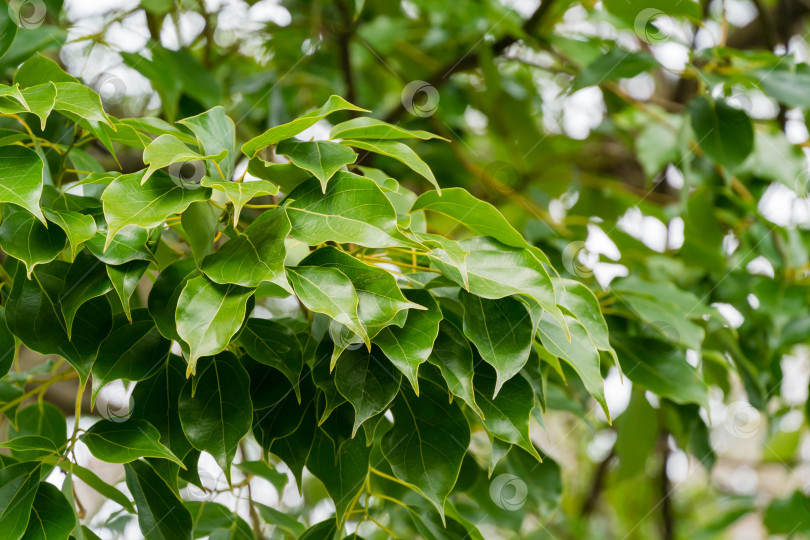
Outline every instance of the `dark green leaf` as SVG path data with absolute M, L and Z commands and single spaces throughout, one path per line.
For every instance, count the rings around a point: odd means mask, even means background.
M 418 397 L 408 389 L 402 389 L 393 407 L 394 427 L 384 435 L 381 444 L 382 451 L 397 477 L 413 486 L 435 506 L 444 517 L 444 502 L 456 483 L 462 462 L 470 442 L 470 429 L 466 419 L 457 405 L 449 403 L 446 392 L 437 385 L 427 382 L 423 387 L 422 394 Z
M 232 353 L 223 353 L 216 356 L 203 359 L 200 363 L 200 369 L 195 385 L 188 379 L 181 392 L 178 405 L 178 409 L 183 430 L 191 444 L 199 450 L 211 453 L 215 457 L 230 483 L 230 469 L 239 442 L 251 428 L 252 408 L 250 397 L 250 382 L 248 374 Z
M 138 460 L 125 465 L 126 477 L 126 483 L 134 497 L 138 513 L 138 519 L 141 532 L 147 540 L 190 540 L 192 536 L 192 520 L 190 514 L 181 501 L 151 467 L 146 462 Z
M 103 461 L 110 463 L 128 463 L 143 457 L 151 457 L 168 459 L 182 466 L 182 461 L 160 442 L 160 434 L 157 429 L 145 420 L 130 418 L 123 421 L 119 419 L 111 420 L 104 419 L 97 422 L 80 437 L 94 456 Z

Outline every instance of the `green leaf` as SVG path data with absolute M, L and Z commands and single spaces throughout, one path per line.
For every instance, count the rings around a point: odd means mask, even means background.
M 226 242 L 214 253 L 205 257 L 200 268 L 212 281 L 222 284 L 233 284 L 249 287 L 256 287 L 266 280 L 292 292 L 284 273 L 284 262 L 286 251 L 284 241 L 290 231 L 290 222 L 283 209 L 279 208 L 265 212 L 245 229 L 244 233 Z
M 304 363 L 302 352 L 294 332 L 286 326 L 273 320 L 265 319 L 249 318 L 245 327 L 238 337 L 237 343 L 256 361 L 274 368 L 281 372 L 291 383 L 300 403 L 300 389 L 298 383 Z
M 282 472 L 270 467 L 267 462 L 259 460 L 254 461 L 243 461 L 234 465 L 243 473 L 252 475 L 266 480 L 271 483 L 279 495 L 281 495 L 288 481 L 288 477 L 286 473 Z
M 311 141 L 307 142 L 288 139 L 280 142 L 276 148 L 277 153 L 288 157 L 293 164 L 312 173 L 320 180 L 323 193 L 326 193 L 327 182 L 335 173 L 343 167 L 354 162 L 357 158 L 357 154 L 349 148 L 336 143 L 321 141 Z
M 29 520 L 29 516 L 37 491 L 40 478 L 40 470 L 41 464 L 37 462 L 23 462 L 12 464 L 0 469 L 0 529 L 4 538 L 15 539 L 21 538 L 25 531 Z
M 170 134 L 165 134 L 155 138 L 143 151 L 143 161 L 149 166 L 139 179 L 140 183 L 146 183 L 155 171 L 173 164 L 194 161 L 202 161 L 211 160 L 217 164 L 224 160 L 228 154 L 228 150 L 223 150 L 215 154 L 205 155 L 193 150 L 177 137 Z
M 220 503 L 209 501 L 189 501 L 184 504 L 192 514 L 194 537 L 208 536 L 212 540 L 254 540 L 254 535 L 249 525 L 239 516 Z
M 597 299 L 593 292 L 581 283 L 568 279 L 561 279 L 555 283 L 555 289 L 560 291 L 558 298 L 559 304 L 567 309 L 585 329 L 590 339 L 596 348 L 602 351 L 608 352 L 617 360 L 617 355 L 610 344 L 607 325 L 602 313 Z
M 94 257 L 87 251 L 83 250 L 70 266 L 65 278 L 65 289 L 58 298 L 65 321 L 68 338 L 72 337 L 72 329 L 75 316 L 82 305 L 94 298 L 102 296 L 112 290 L 112 285 L 108 277 L 105 264 Z
M 215 457 L 230 484 L 230 470 L 239 442 L 250 430 L 252 417 L 252 405 L 250 397 L 250 380 L 248 374 L 232 353 L 227 352 L 210 358 L 204 358 L 200 364 L 200 371 L 195 382 L 188 380 L 181 391 L 178 404 L 178 410 L 182 427 L 188 439 L 196 449 L 209 452 Z
M 154 251 L 160 235 L 160 229 L 154 229 L 150 231 L 134 226 L 126 227 L 115 235 L 108 245 L 107 225 L 102 211 L 100 210 L 94 215 L 97 231 L 96 235 L 85 243 L 86 247 L 101 261 L 109 265 L 120 265 L 135 260 L 143 260 L 156 262 Z
M 810 533 L 810 521 L 806 520 L 810 512 L 810 498 L 798 489 L 789 497 L 773 500 L 765 510 L 763 520 L 764 525 L 771 534 L 786 535 L 790 537 L 795 534 L 805 534 Z
M 134 310 L 131 322 L 121 313 L 115 318 L 111 332 L 101 344 L 93 368 L 93 377 L 91 406 L 93 406 L 98 393 L 105 385 L 114 380 L 119 379 L 138 381 L 149 378 L 162 368 L 166 363 L 171 343 L 160 334 L 147 310 L 142 308 Z
M 103 461 L 110 463 L 128 463 L 143 457 L 150 457 L 168 459 L 185 468 L 181 460 L 160 442 L 160 432 L 146 420 L 130 418 L 122 422 L 104 419 L 97 422 L 80 437 L 94 456 Z
M 423 140 L 436 139 L 448 140 L 436 135 L 425 131 L 419 130 L 413 131 L 369 117 L 359 117 L 336 125 L 330 130 L 330 139 L 373 139 L 377 140 L 398 139 L 419 139 Z
M 543 345 L 548 352 L 564 360 L 571 365 L 582 380 L 587 390 L 599 403 L 609 420 L 610 416 L 605 399 L 603 381 L 601 374 L 599 353 L 586 330 L 577 320 L 566 316 L 568 335 L 558 321 L 544 316 L 538 323 L 538 334 Z
M 384 269 L 364 263 L 348 254 L 330 246 L 326 246 L 313 252 L 300 262 L 299 268 L 307 266 L 315 266 L 323 268 L 333 268 L 340 271 L 350 279 L 358 297 L 358 306 L 357 311 L 360 322 L 365 330 L 363 333 L 354 332 L 361 336 L 375 337 L 383 327 L 393 324 L 401 327 L 407 314 L 403 312 L 410 309 L 423 310 L 424 306 L 408 301 L 399 288 L 393 275 Z
M 6 312 L 5 307 L 0 306 L 0 379 L 8 373 L 11 368 L 15 358 L 17 350 L 16 341 L 15 337 L 10 332 L 6 319 Z
M 37 458 L 59 453 L 58 449 L 52 441 L 45 437 L 37 435 L 22 435 L 15 437 L 0 444 L 0 447 L 9 449 L 18 453 L 14 456 L 19 457 L 18 452 L 33 452 Z
M 17 23 L 9 14 L 8 10 L 1 10 L 3 11 L 0 15 L 0 59 L 11 46 L 16 36 L 18 27 Z
M 52 261 L 63 251 L 67 244 L 67 238 L 63 230 L 58 227 L 52 226 L 47 228 L 30 213 L 22 210 L 10 212 L 7 208 L 5 217 L 0 225 L 0 245 L 5 252 L 24 262 L 29 280 L 35 266 Z
M 438 303 L 427 290 L 405 289 L 404 294 L 409 301 L 419 304 L 426 309 L 422 310 L 412 309 L 408 311 L 407 319 L 401 328 L 391 325 L 384 328 L 374 337 L 373 341 L 396 367 L 403 373 L 410 382 L 417 396 L 419 395 L 418 376 L 418 366 L 428 360 L 439 331 L 439 325 L 442 318 Z
M 698 97 L 690 103 L 688 109 L 692 126 L 699 146 L 711 160 L 725 167 L 733 170 L 743 163 L 753 149 L 754 135 L 752 123 L 745 111 L 733 107 L 724 101 L 720 100 L 715 101 L 705 97 Z
M 252 199 L 256 197 L 270 195 L 276 195 L 279 190 L 278 186 L 266 180 L 259 180 L 247 182 L 232 182 L 219 180 L 206 176 L 201 181 L 201 185 L 211 188 L 224 193 L 234 206 L 234 227 L 238 223 L 242 208 Z
M 185 373 L 185 364 L 182 358 L 171 354 L 168 359 L 161 367 L 155 375 L 137 383 L 131 397 L 132 401 L 131 418 L 148 420 L 160 433 L 160 440 L 177 456 L 186 456 L 192 448 L 182 429 L 178 411 L 178 402 L 181 391 L 186 382 Z
M 615 450 L 620 462 L 616 473 L 620 479 L 627 479 L 645 471 L 647 461 L 650 456 L 654 455 L 655 445 L 659 435 L 659 424 L 658 413 L 648 402 L 642 390 L 636 389 L 632 394 L 628 407 L 616 421 L 617 435 Z
M 451 393 L 460 398 L 483 419 L 484 414 L 476 403 L 473 385 L 474 370 L 473 365 L 473 355 L 468 341 L 459 328 L 445 318 L 440 325 L 440 331 L 434 343 L 432 352 L 427 360 L 439 369 Z
M 178 301 L 182 291 L 189 280 L 197 274 L 197 268 L 192 259 L 184 258 L 173 263 L 162 270 L 155 281 L 150 292 L 147 303 L 148 310 L 161 334 L 168 339 L 175 341 L 182 341 L 176 329 L 176 313 Z
M 148 229 L 161 225 L 169 215 L 182 213 L 192 202 L 206 200 L 211 196 L 210 188 L 186 189 L 164 174 L 156 174 L 143 181 L 144 171 L 135 173 L 118 176 L 104 191 L 101 198 L 103 202 L 104 213 L 108 226 L 105 251 L 117 233 L 126 227 L 131 226 Z
M 140 528 L 141 532 L 147 540 L 190 540 L 192 536 L 192 521 L 189 511 L 183 506 L 182 502 L 173 492 L 160 476 L 146 462 L 138 460 L 125 465 L 126 483 L 135 500 Z
M 806 64 L 780 60 L 776 65 L 757 70 L 753 73 L 759 80 L 760 85 L 767 95 L 774 98 L 788 106 L 803 109 L 810 107 L 810 96 L 801 90 L 806 84 L 810 84 L 810 67 Z
M 70 245 L 71 251 L 71 260 L 75 259 L 78 252 L 84 242 L 94 237 L 97 231 L 95 221 L 91 216 L 68 210 L 57 210 L 45 208 L 44 213 L 48 221 L 54 223 L 63 230 L 66 235 Z
M 355 419 L 352 431 L 352 438 L 356 433 L 358 428 L 368 419 L 386 410 L 397 394 L 400 388 L 401 372 L 392 369 L 385 360 L 384 356 L 377 347 L 372 347 L 371 351 L 364 348 L 359 347 L 352 349 L 347 349 L 340 355 L 335 372 L 335 385 L 342 396 L 350 402 L 355 411 Z
M 283 460 L 295 477 L 299 490 L 299 494 L 303 493 L 303 485 L 302 478 L 303 470 L 309 458 L 317 427 L 317 419 L 315 413 L 315 405 L 313 401 L 305 411 L 301 422 L 294 432 L 285 437 L 273 440 L 266 450 L 278 456 Z
M 188 127 L 195 135 L 199 146 L 206 155 L 218 155 L 224 151 L 228 152 L 219 164 L 225 180 L 230 179 L 233 173 L 236 161 L 235 127 L 233 121 L 226 115 L 225 110 L 222 106 L 217 106 L 198 115 L 178 121 L 178 123 Z M 207 163 L 208 175 L 215 178 L 220 178 L 219 171 L 214 163 Z
M 681 404 L 694 403 L 708 408 L 708 390 L 699 372 L 686 362 L 685 351 L 656 340 L 647 338 L 619 339 L 614 337 L 614 345 L 617 349 L 620 363 L 623 371 L 630 380 L 660 396 Z
M 575 91 L 590 86 L 597 86 L 603 83 L 623 79 L 632 78 L 642 73 L 650 71 L 660 65 L 653 56 L 646 52 L 633 52 L 617 47 L 613 47 L 605 54 L 599 56 L 582 70 L 574 79 L 572 89 Z
M 100 494 L 122 506 L 126 511 L 135 514 L 135 509 L 130 500 L 119 490 L 106 482 L 99 477 L 92 471 L 74 463 L 67 462 L 64 468 L 66 473 L 71 473 Z
M 412 247 L 412 244 L 398 230 L 395 210 L 384 194 L 373 180 L 344 172 L 338 172 L 329 183 L 324 194 L 317 179 L 311 179 L 298 186 L 285 200 L 285 207 L 292 226 L 291 236 L 310 245 L 316 245 L 329 241 L 340 243 L 352 243 L 368 247 Z
M 135 260 L 119 265 L 107 265 L 107 271 L 109 279 L 118 295 L 127 318 L 131 321 L 132 317 L 130 305 L 130 300 L 141 279 L 150 265 L 149 261 Z
M 512 378 L 504 384 L 497 398 L 491 398 L 496 384 L 495 372 L 487 365 L 476 365 L 476 370 L 474 378 L 476 401 L 485 416 L 482 420 L 485 427 L 492 435 L 506 442 L 520 446 L 538 460 L 542 461 L 530 438 L 529 431 L 531 412 L 535 404 L 534 393 L 530 383 L 521 376 Z
M 86 380 L 100 343 L 106 336 L 112 324 L 112 316 L 109 303 L 105 297 L 99 297 L 83 304 L 76 314 L 75 321 L 81 325 L 82 332 L 68 339 L 66 326 L 60 306 L 56 302 L 65 288 L 65 279 L 70 265 L 59 260 L 34 269 L 33 279 L 26 279 L 23 266 L 19 265 L 14 277 L 13 284 L 6 306 L 6 319 L 11 332 L 30 349 L 43 354 L 54 354 L 65 358 L 78 372 L 82 381 Z
M 287 277 L 300 301 L 311 311 L 327 315 L 336 321 L 345 326 L 368 342 L 368 337 L 365 330 L 358 317 L 358 295 L 351 280 L 340 270 L 331 267 L 298 266 L 286 268 Z
M 371 448 L 366 446 L 363 437 L 357 437 L 347 440 L 338 447 L 330 436 L 320 427 L 315 429 L 316 433 L 307 464 L 307 469 L 322 482 L 335 505 L 337 522 L 342 525 L 349 508 L 362 492 L 365 480 L 368 473 Z
M 15 421 L 16 429 L 11 425 L 8 430 L 8 437 L 13 440 L 18 437 L 29 437 L 46 438 L 54 448 L 63 450 L 67 442 L 67 426 L 65 417 L 60 410 L 50 403 L 37 402 L 20 409 L 16 412 Z M 39 460 L 52 453 L 53 448 L 47 447 L 39 450 L 31 448 L 23 450 L 12 449 L 12 455 L 16 458 L 23 461 L 30 461 Z
M 506 245 L 519 248 L 527 248 L 539 262 L 550 265 L 549 261 L 542 251 L 528 243 L 518 231 L 514 229 L 495 207 L 474 197 L 462 188 L 446 188 L 441 195 L 433 191 L 429 191 L 421 195 L 416 201 L 411 209 L 411 213 L 421 210 L 427 210 L 447 216 L 460 224 L 475 234 L 492 237 Z
M 288 123 L 271 128 L 261 135 L 250 140 L 241 147 L 242 152 L 250 158 L 255 157 L 259 150 L 293 136 L 312 126 L 333 112 L 344 110 L 363 112 L 370 112 L 355 106 L 338 96 L 332 95 L 324 105 Z
M 382 437 L 381 449 L 396 476 L 414 487 L 434 505 L 444 519 L 444 503 L 456 483 L 464 456 L 470 443 L 470 429 L 466 419 L 457 405 L 448 402 L 446 391 L 437 385 L 429 382 L 423 386 L 422 394 L 418 397 L 406 388 L 402 390 L 393 407 L 394 427 Z
M 527 362 L 532 345 L 534 331 L 530 314 L 524 305 L 516 299 L 508 297 L 497 300 L 488 300 L 460 290 L 459 298 L 464 308 L 463 330 L 465 335 L 474 343 L 484 361 L 494 367 L 497 375 L 497 380 L 494 390 L 493 398 L 497 396 L 502 386 L 519 372 Z
M 189 347 L 190 351 L 187 375 L 196 373 L 196 364 L 199 357 L 212 355 L 222 352 L 239 329 L 245 319 L 248 299 L 252 296 L 254 289 L 233 285 L 221 285 L 213 282 L 204 276 L 198 276 L 187 281 L 177 301 L 176 317 L 178 334 Z
M 43 187 L 43 175 L 44 165 L 39 155 L 34 151 L 22 146 L 12 145 L 3 148 L 3 157 L 0 161 L 0 178 L 4 179 L 0 186 L 0 202 L 7 202 L 15 204 L 25 209 L 36 217 L 41 222 L 47 226 L 45 217 L 40 207 L 40 199 Z
M 432 264 L 441 270 L 443 274 L 462 286 L 468 286 L 468 292 L 492 300 L 514 295 L 522 295 L 534 300 L 536 304 L 559 320 L 563 318 L 556 301 L 554 286 L 543 264 L 527 249 L 511 247 L 487 237 L 478 237 L 457 243 L 460 249 L 467 254 L 463 263 L 463 270 L 452 264 L 447 264 L 444 257 L 431 257 Z M 467 284 L 462 272 L 466 270 Z
M 111 121 L 104 111 L 99 95 L 90 88 L 78 82 L 65 82 L 53 81 L 57 90 L 56 101 L 54 109 L 67 114 L 73 119 L 78 119 L 90 126 L 95 127 L 102 123 L 112 125 Z
M 76 525 L 76 518 L 69 502 L 56 486 L 46 482 L 41 482 L 37 489 L 27 527 L 21 540 L 67 540 Z
M 24 89 L 16 97 L 17 103 L 12 102 L 7 99 L 0 99 L 0 112 L 12 114 L 24 112 L 29 112 L 40 118 L 40 126 L 43 131 L 46 126 L 47 119 L 52 111 L 56 102 L 56 97 L 57 91 L 55 85 L 51 81 Z
M 181 216 L 181 223 L 183 230 L 183 237 L 188 243 L 195 261 L 199 267 L 204 258 L 213 252 L 214 245 L 219 221 L 219 211 L 208 201 L 199 201 L 191 203 Z
M 297 538 L 304 534 L 306 527 L 301 523 L 286 513 L 260 503 L 255 503 L 259 513 L 263 520 L 268 523 L 277 527 L 278 529 L 296 537 Z
M 634 23 L 639 16 L 645 10 L 655 10 L 647 17 L 651 19 L 657 15 L 664 14 L 675 16 L 685 16 L 694 19 L 700 19 L 700 4 L 692 0 L 636 0 L 629 2 L 622 0 L 606 0 L 605 7 L 609 12 L 619 17 L 624 19 L 630 23 Z M 651 22 L 643 21 L 647 24 L 651 24 Z
M 343 140 L 341 144 L 387 156 L 397 160 L 404 164 L 415 172 L 427 179 L 436 189 L 439 196 L 441 195 L 441 188 L 438 183 L 430 168 L 419 156 L 419 155 L 408 146 L 403 143 L 392 141 L 371 141 Z

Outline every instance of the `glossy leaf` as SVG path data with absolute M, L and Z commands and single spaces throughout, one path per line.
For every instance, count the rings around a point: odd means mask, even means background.
M 143 457 L 150 457 L 168 459 L 183 467 L 182 461 L 159 441 L 160 435 L 156 428 L 144 420 L 130 418 L 123 421 L 109 420 L 105 419 L 97 422 L 80 437 L 94 456 L 103 461 L 110 463 L 128 463 Z
M 379 349 L 375 346 L 370 351 L 362 347 L 345 350 L 338 359 L 335 374 L 335 385 L 342 396 L 352 404 L 355 411 L 355 419 L 352 431 L 352 437 L 356 434 L 357 430 L 366 420 L 386 410 L 397 394 L 400 387 L 401 373 L 390 366 Z
M 372 180 L 349 173 L 337 172 L 329 183 L 324 194 L 317 179 L 312 179 L 301 184 L 287 197 L 285 207 L 292 226 L 291 236 L 312 246 L 331 240 L 339 243 L 349 242 L 369 247 L 410 246 L 409 242 L 398 231 L 395 210 L 378 186 Z
M 101 343 L 96 360 L 93 366 L 93 381 L 92 404 L 103 386 L 112 381 L 118 379 L 137 381 L 149 378 L 164 367 L 169 354 L 170 342 L 160 334 L 147 310 L 143 308 L 134 310 L 131 322 L 121 314 L 115 319 L 109 335 Z
M 32 214 L 42 223 L 46 224 L 45 217 L 40 207 L 40 198 L 43 186 L 43 163 L 39 155 L 32 150 L 21 146 L 12 145 L 3 148 L 3 158 L 0 162 L 0 175 L 4 180 L 0 188 L 0 202 L 12 203 L 23 208 Z
M 529 428 L 531 412 L 534 407 L 534 395 L 530 383 L 521 376 L 514 377 L 503 385 L 499 394 L 496 398 L 492 397 L 496 382 L 495 371 L 487 366 L 477 366 L 474 379 L 476 398 L 476 402 L 485 416 L 482 420 L 488 431 L 503 441 L 518 445 L 540 461 L 542 461 L 529 436 Z
M 293 136 L 310 127 L 333 112 L 344 110 L 349 110 L 362 112 L 366 111 L 349 103 L 340 97 L 332 95 L 324 105 L 288 123 L 274 127 L 266 131 L 261 135 L 252 139 L 243 145 L 241 151 L 250 158 L 255 157 L 259 150 Z
M 41 482 L 37 488 L 28 524 L 22 539 L 27 540 L 67 540 L 76 525 L 76 520 L 71 505 L 57 487 L 47 482 Z
M 138 512 L 138 520 L 142 534 L 148 540 L 188 540 L 192 538 L 192 520 L 189 512 L 183 505 L 181 501 L 171 490 L 150 465 L 143 461 L 139 460 L 125 465 L 127 485 L 134 498 Z
M 177 301 L 176 317 L 178 334 L 189 347 L 190 353 L 187 374 L 196 373 L 196 364 L 199 357 L 213 355 L 223 351 L 241 326 L 246 316 L 247 302 L 253 293 L 253 289 L 234 285 L 221 285 L 213 282 L 204 276 L 198 276 L 187 281 L 180 294 Z
M 443 139 L 435 134 L 420 130 L 411 131 L 403 128 L 397 125 L 393 125 L 370 117 L 358 117 L 336 125 L 330 130 L 330 139 L 373 139 L 377 140 L 398 139 L 419 139 L 423 140 L 434 139 Z
M 364 150 L 390 157 L 402 163 L 429 181 L 436 189 L 437 194 L 441 196 L 441 188 L 429 166 L 408 146 L 403 143 L 392 141 L 347 140 L 343 140 L 342 144 L 348 145 L 358 149 Z
M 279 190 L 278 186 L 266 180 L 258 180 L 250 182 L 230 182 L 206 176 L 201 181 L 201 185 L 224 193 L 234 206 L 234 224 L 239 222 L 241 211 L 245 204 L 255 197 L 270 195 L 276 195 Z
M 425 310 L 409 309 L 406 321 L 401 327 L 391 325 L 384 328 L 376 335 L 373 341 L 382 351 L 385 355 L 403 374 L 408 379 L 417 395 L 419 395 L 418 374 L 419 365 L 428 360 L 439 332 L 439 324 L 442 318 L 441 312 L 436 301 L 428 291 L 415 289 L 407 289 L 402 292 L 408 300 L 423 306 Z
M 284 241 L 290 231 L 290 223 L 285 212 L 279 208 L 271 212 L 265 212 L 250 225 L 243 233 L 228 241 L 214 253 L 204 258 L 201 269 L 211 280 L 221 284 L 233 284 L 249 287 L 256 287 L 264 281 L 270 281 L 285 289 L 290 289 L 285 276 L 283 264 L 286 252 Z
M 207 188 L 189 189 L 177 184 L 166 174 L 155 174 L 144 180 L 146 173 L 142 172 L 118 176 L 104 191 L 102 198 L 105 216 L 108 226 L 105 251 L 117 233 L 126 227 L 131 226 L 148 229 L 161 225 L 169 215 L 182 213 L 192 202 L 206 200 L 211 196 L 211 190 Z
M 143 172 L 137 180 L 143 184 L 147 182 L 155 171 L 173 164 L 202 160 L 211 160 L 216 163 L 223 161 L 228 154 L 228 150 L 222 150 L 213 154 L 204 154 L 192 149 L 174 135 L 164 134 L 155 139 L 144 149 L 143 160 L 149 167 Z
M 394 427 L 384 435 L 381 444 L 382 451 L 397 477 L 412 485 L 436 507 L 442 517 L 444 516 L 444 503 L 456 482 L 464 456 L 470 443 L 470 429 L 467 421 L 457 405 L 448 402 L 445 391 L 437 385 L 429 383 L 423 385 L 422 393 L 418 397 L 407 389 L 402 390 L 393 407 Z
M 46 227 L 33 215 L 25 211 L 16 211 L 6 215 L 0 225 L 0 245 L 5 252 L 25 263 L 29 278 L 35 266 L 52 261 L 65 249 L 67 242 L 67 237 L 62 229 L 56 226 Z
M 213 357 L 202 360 L 199 365 L 199 372 L 194 383 L 190 380 L 186 382 L 180 394 L 178 405 L 178 410 L 183 430 L 191 444 L 198 450 L 210 452 L 216 459 L 230 483 L 230 469 L 239 441 L 251 428 L 252 406 L 249 393 L 250 377 L 232 353 L 224 353 Z
M 300 391 L 298 383 L 304 364 L 303 354 L 295 334 L 291 329 L 276 321 L 264 319 L 249 318 L 237 341 L 254 360 L 272 367 L 282 372 L 292 385 L 300 402 Z
M 497 376 L 493 397 L 497 396 L 502 386 L 522 369 L 528 359 L 533 339 L 533 328 L 530 314 L 523 304 L 513 298 L 508 297 L 498 300 L 489 300 L 460 291 L 460 299 L 464 307 L 463 332 L 475 345 L 482 358 L 495 369 Z
M 310 172 L 321 181 L 322 192 L 326 193 L 327 181 L 339 170 L 343 167 L 354 162 L 357 158 L 357 154 L 349 148 L 335 143 L 323 141 L 311 141 L 307 142 L 288 139 L 279 143 L 276 148 L 277 153 L 287 156 L 293 164 Z

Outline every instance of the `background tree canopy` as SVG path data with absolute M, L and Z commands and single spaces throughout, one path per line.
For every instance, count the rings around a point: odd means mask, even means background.
M 0 539 L 130 538 L 549 538 L 753 538 L 810 536 L 810 347 L 810 229 L 808 5 L 804 0 L 275 0 L 3 0 L 0 28 Z

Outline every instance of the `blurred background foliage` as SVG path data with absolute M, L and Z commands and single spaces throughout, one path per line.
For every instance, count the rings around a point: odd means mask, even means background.
M 493 496 L 485 472 L 473 464 L 462 472 L 456 506 L 490 538 L 753 538 L 810 536 L 810 441 L 807 426 L 810 248 L 807 156 L 810 97 L 807 32 L 810 4 L 802 0 L 306 0 L 152 0 L 130 1 L 40 0 L 30 3 L 45 6 L 43 23 L 21 30 L 0 64 L 6 83 L 20 62 L 36 50 L 98 90 L 109 113 L 122 118 L 154 115 L 172 122 L 222 104 L 235 122 L 242 142 L 318 106 L 335 93 L 390 122 L 443 135 L 449 143 L 416 142 L 415 149 L 433 169 L 442 187 L 461 186 L 496 205 L 568 277 L 583 281 L 597 292 L 619 362 L 603 361 L 612 425 L 567 366 L 544 370 L 546 411 L 536 413 L 535 442 L 561 466 L 541 476 L 522 474 L 520 455 L 501 463 L 495 473 L 512 473 L 529 489 L 517 509 Z M 119 167 L 101 144 L 70 155 L 77 169 L 112 170 Z M 379 165 L 418 192 L 425 187 L 405 165 L 367 154 L 362 164 Z M 122 148 L 117 157 L 124 173 L 142 168 L 141 153 Z M 460 538 L 451 530 L 414 531 L 428 538 Z M 307 137 L 326 138 L 330 126 L 324 120 L 307 132 Z M 114 516 L 106 525 L 111 536 L 123 528 Z M 326 495 L 311 485 L 305 492 L 310 501 Z M 59 141 L 58 130 L 44 137 Z

